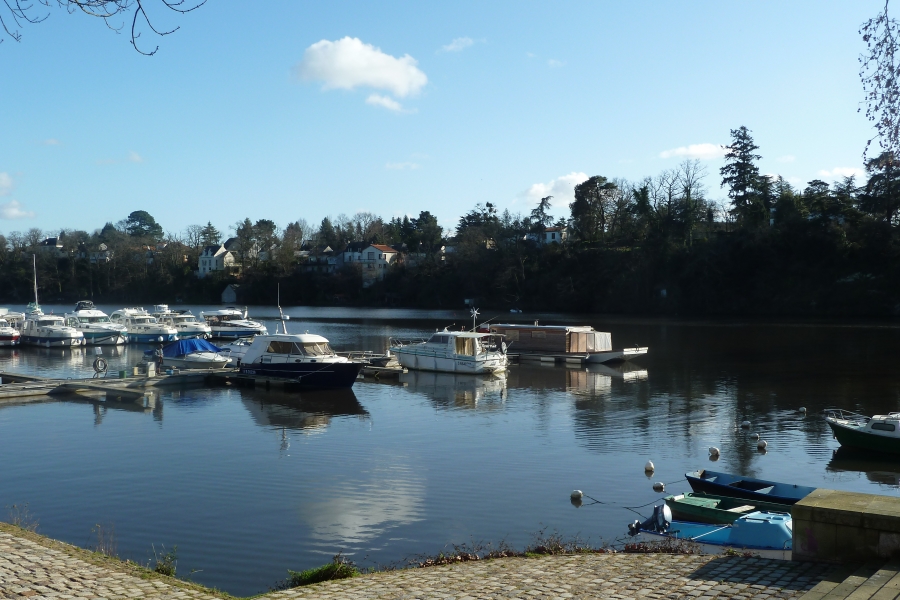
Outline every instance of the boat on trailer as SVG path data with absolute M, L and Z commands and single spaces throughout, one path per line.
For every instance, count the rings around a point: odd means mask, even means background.
M 694 492 L 699 492 L 731 497 L 793 505 L 817 488 L 770 481 L 705 470 L 686 473 L 685 476 Z
M 875 415 L 870 417 L 840 409 L 825 409 L 825 419 L 841 446 L 880 453 L 900 454 L 900 412 L 892 412 L 885 415 Z
M 719 554 L 730 550 L 762 558 L 785 560 L 792 560 L 792 519 L 790 514 L 779 512 L 756 511 L 737 518 L 730 524 L 712 524 L 673 520 L 671 511 L 666 504 L 655 506 L 652 516 L 642 523 L 636 520 L 629 525 L 629 535 L 641 541 L 662 542 L 687 542 L 696 544 L 700 551 L 705 554 Z
M 490 332 L 503 335 L 512 353 L 518 354 L 520 360 L 552 355 L 562 358 L 575 359 L 587 363 L 601 363 L 626 361 L 648 354 L 648 347 L 635 347 L 613 350 L 611 333 L 597 331 L 591 326 L 541 325 L 536 320 L 533 325 L 525 324 L 492 324 L 489 328 Z
M 402 340 L 398 338 L 390 338 L 390 353 L 395 356 L 400 365 L 409 369 L 431 371 L 474 374 L 502 372 L 506 370 L 509 360 L 506 354 L 506 342 L 496 343 L 497 334 L 468 331 L 450 331 L 445 329 L 435 333 L 428 340 Z

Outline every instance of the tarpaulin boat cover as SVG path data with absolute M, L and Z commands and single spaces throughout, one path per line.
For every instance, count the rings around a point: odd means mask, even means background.
M 199 338 L 180 340 L 168 345 L 163 348 L 163 356 L 171 358 L 179 357 L 188 354 L 198 352 L 219 352 L 220 349 L 207 341 Z

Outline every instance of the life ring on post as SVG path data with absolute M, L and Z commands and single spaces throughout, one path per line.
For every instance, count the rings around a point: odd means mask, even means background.
M 102 373 L 106 372 L 108 368 L 108 364 L 106 360 L 101 356 L 97 356 L 93 362 L 93 368 L 96 373 Z

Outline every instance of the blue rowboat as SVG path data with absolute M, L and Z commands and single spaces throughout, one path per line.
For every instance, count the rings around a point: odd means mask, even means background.
M 769 481 L 706 470 L 701 470 L 684 474 L 694 492 L 697 492 L 783 504 L 795 504 L 817 488 Z

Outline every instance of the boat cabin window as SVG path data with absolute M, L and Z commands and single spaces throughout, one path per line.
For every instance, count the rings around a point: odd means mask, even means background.
M 81 323 L 105 323 L 109 322 L 109 318 L 104 316 L 105 317 L 78 317 L 78 321 Z
M 475 356 L 479 349 L 479 345 L 476 338 L 469 338 L 457 337 L 455 341 L 455 351 L 457 355 Z
M 294 353 L 294 345 L 292 342 L 280 341 L 271 341 L 268 346 L 266 352 L 269 353 L 286 354 L 290 354 Z
M 896 429 L 896 425 L 888 423 L 877 422 L 871 424 L 871 429 L 875 430 L 884 431 L 894 432 Z
M 42 319 L 38 321 L 38 326 L 51 326 L 60 324 L 58 320 L 52 319 Z
M 149 317 L 135 317 L 133 320 L 134 323 L 147 323 L 147 324 L 156 322 L 155 321 L 155 320 Z
M 284 341 L 271 341 L 268 346 L 266 352 L 271 353 L 310 356 L 329 356 L 334 354 L 329 344 L 324 342 L 320 343 L 313 342 L 305 343 L 295 343 Z
M 448 343 L 449 339 L 452 336 L 439 334 L 435 334 L 427 341 L 430 343 L 437 343 L 444 344 Z

